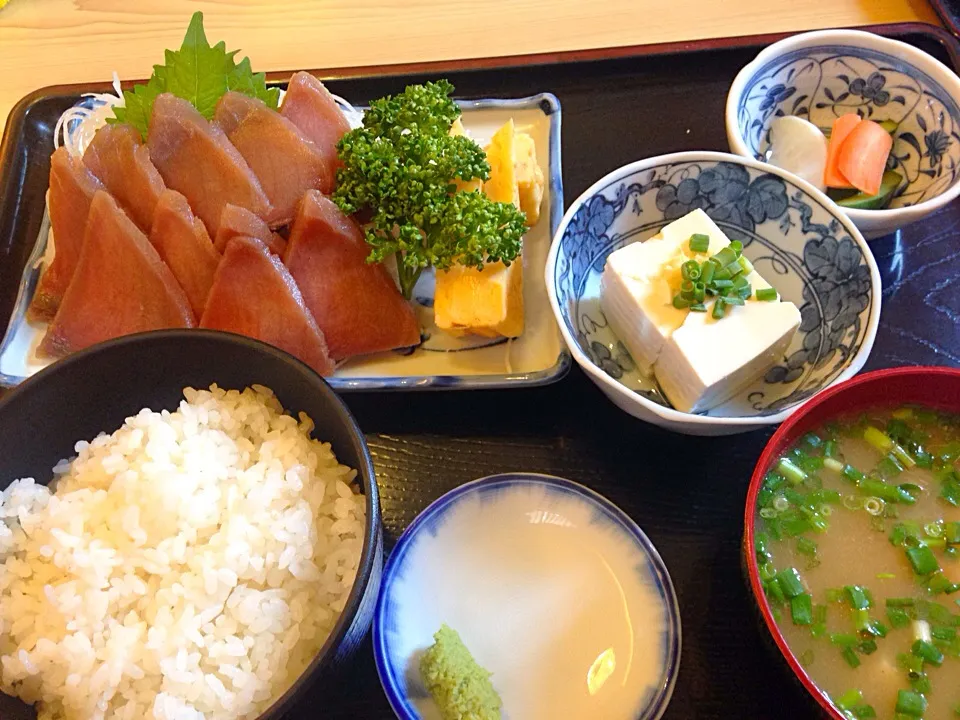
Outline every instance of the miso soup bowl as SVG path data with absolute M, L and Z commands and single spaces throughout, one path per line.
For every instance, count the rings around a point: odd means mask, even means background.
M 780 115 L 799 116 L 826 130 L 838 116 L 855 111 L 875 121 L 891 120 L 897 124 L 890 166 L 908 180 L 889 208 L 876 210 L 841 208 L 868 239 L 883 236 L 931 214 L 960 195 L 960 78 L 940 61 L 911 45 L 863 31 L 847 30 L 823 30 L 795 35 L 768 46 L 736 76 L 727 96 L 725 115 L 726 131 L 731 152 L 761 161 L 769 145 L 769 124 Z
M 782 657 L 792 674 L 828 716 L 837 720 L 844 720 L 844 715 L 833 706 L 826 694 L 818 689 L 789 647 L 774 619 L 772 611 L 763 591 L 754 546 L 755 521 L 757 497 L 765 476 L 783 452 L 807 432 L 840 415 L 878 407 L 893 407 L 905 404 L 915 404 L 942 410 L 960 413 L 960 369 L 941 367 L 903 367 L 869 372 L 841 383 L 821 393 L 780 426 L 768 442 L 756 466 L 749 486 L 745 510 L 742 555 L 748 583 L 764 625 L 776 647 L 774 652 Z

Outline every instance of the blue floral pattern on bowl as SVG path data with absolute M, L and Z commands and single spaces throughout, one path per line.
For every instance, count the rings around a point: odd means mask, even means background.
M 745 254 L 785 300 L 793 301 L 801 311 L 802 323 L 785 356 L 767 371 L 766 375 L 727 403 L 706 413 L 712 416 L 744 417 L 772 415 L 804 400 L 836 380 L 856 356 L 867 339 L 874 299 L 870 265 L 856 240 L 849 235 L 827 204 L 780 176 L 734 162 L 700 159 L 648 167 L 614 180 L 598 190 L 574 215 L 560 240 L 552 283 L 569 333 L 592 362 L 622 384 L 656 402 L 665 403 L 653 382 L 640 374 L 626 350 L 611 331 L 599 303 L 600 277 L 608 255 L 623 245 L 652 237 L 665 225 L 696 208 L 704 210 L 729 237 L 743 242 Z
M 746 83 L 737 108 L 737 122 L 741 136 L 755 158 L 762 160 L 769 145 L 769 124 L 775 117 L 787 115 L 799 116 L 828 131 L 836 117 L 853 112 L 871 120 L 896 122 L 895 141 L 888 167 L 906 178 L 890 207 L 908 207 L 937 196 L 960 179 L 960 109 L 949 93 L 928 75 L 891 54 L 868 48 L 826 45 L 799 49 L 777 58 L 759 69 Z

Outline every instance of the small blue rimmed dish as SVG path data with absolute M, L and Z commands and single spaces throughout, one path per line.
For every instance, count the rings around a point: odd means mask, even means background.
M 379 676 L 393 710 L 401 720 L 430 720 L 441 716 L 420 678 L 419 661 L 442 623 L 456 630 L 479 664 L 492 673 L 492 683 L 502 699 L 503 717 L 523 720 L 597 718 L 608 720 L 655 720 L 663 714 L 673 690 L 679 663 L 681 637 L 679 608 L 668 572 L 652 543 L 629 517 L 607 500 L 577 483 L 547 475 L 514 473 L 483 478 L 456 488 L 430 505 L 402 535 L 387 564 L 373 625 L 374 653 Z
M 748 158 L 763 159 L 768 148 L 770 123 L 778 116 L 796 115 L 827 131 L 838 116 L 855 112 L 868 119 L 895 123 L 894 143 L 888 166 L 906 178 L 887 209 L 842 209 L 868 239 L 882 236 L 929 215 L 960 196 L 960 79 L 952 70 L 928 54 L 908 44 L 866 32 L 849 30 L 824 30 L 795 35 L 768 46 L 737 75 L 728 93 L 725 115 L 727 135 L 731 151 Z

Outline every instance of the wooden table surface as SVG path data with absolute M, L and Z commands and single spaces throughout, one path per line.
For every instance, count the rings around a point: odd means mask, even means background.
M 225 39 L 229 48 L 240 48 L 251 57 L 255 69 L 268 71 L 315 68 L 334 68 L 566 51 L 880 23 L 911 21 L 938 22 L 926 0 L 605 0 L 589 3 L 582 0 L 488 0 L 484 2 L 460 2 L 453 0 L 103 0 L 12 0 L 0 13 L 0 123 L 4 122 L 12 106 L 30 91 L 48 85 L 107 80 L 116 70 L 123 80 L 148 77 L 152 64 L 161 60 L 164 48 L 178 47 L 191 12 L 203 10 L 210 39 Z

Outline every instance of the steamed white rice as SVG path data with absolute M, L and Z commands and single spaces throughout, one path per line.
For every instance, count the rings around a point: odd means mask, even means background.
M 76 444 L 77 457 L 56 467 L 55 492 L 29 478 L 15 480 L 0 498 L 0 690 L 37 705 L 39 719 L 214 720 L 256 717 L 299 676 L 328 636 L 343 609 L 356 575 L 365 523 L 365 504 L 354 485 L 355 471 L 338 463 L 328 445 L 309 438 L 314 423 L 302 413 L 299 420 L 285 414 L 270 390 L 258 386 L 240 391 L 186 389 L 177 412 L 143 410 L 114 433 Z

